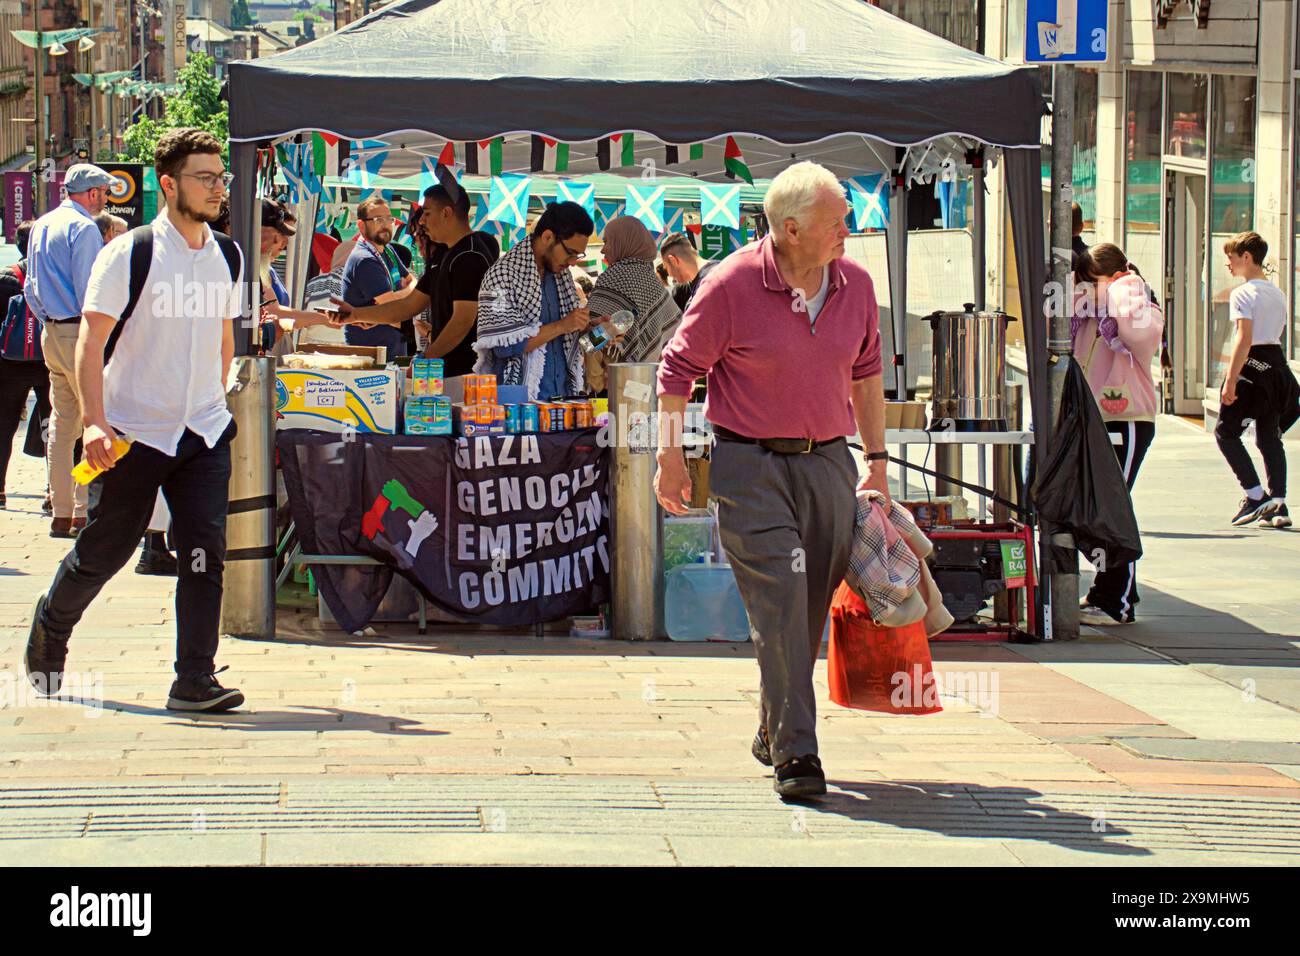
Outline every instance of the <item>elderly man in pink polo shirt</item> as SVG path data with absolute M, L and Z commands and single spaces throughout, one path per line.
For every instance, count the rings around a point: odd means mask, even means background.
M 847 202 L 842 186 L 828 169 L 801 161 L 773 179 L 764 203 L 771 234 L 725 259 L 702 284 L 663 355 L 657 381 L 663 420 L 655 485 L 659 501 L 668 512 L 682 515 L 691 490 L 681 447 L 680 420 L 694 381 L 706 375 L 708 390 L 705 412 L 715 431 L 709 487 L 717 505 L 721 537 L 749 617 L 761 674 L 760 725 L 751 750 L 759 761 L 775 767 L 774 789 L 783 797 L 802 798 L 825 794 L 825 777 L 817 754 L 813 673 L 832 596 L 847 570 L 856 511 L 855 488 L 860 473 L 844 436 L 860 433 L 868 465 L 863 484 L 887 494 L 881 349 L 876 298 L 867 269 L 845 256 Z

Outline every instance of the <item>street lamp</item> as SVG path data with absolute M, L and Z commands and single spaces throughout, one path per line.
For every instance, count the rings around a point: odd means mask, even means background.
M 27 30 L 12 30 L 11 34 L 22 44 L 36 51 L 33 88 L 34 94 L 36 128 L 34 141 L 35 157 L 35 167 L 39 175 L 43 162 L 42 151 L 44 134 L 43 125 L 44 116 L 41 85 L 44 71 L 44 52 L 55 56 L 67 54 L 67 42 L 87 40 L 94 35 L 116 31 L 116 27 L 96 27 L 92 28 L 75 28 L 55 31 Z M 44 190 L 35 189 L 35 208 L 38 215 L 44 211 Z M 33 17 L 39 26 L 39 12 L 33 3 Z

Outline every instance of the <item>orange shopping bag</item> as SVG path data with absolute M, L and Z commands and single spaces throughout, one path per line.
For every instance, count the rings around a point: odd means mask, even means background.
M 843 707 L 899 714 L 922 715 L 941 712 L 924 621 L 898 628 L 886 628 L 875 625 L 865 602 L 845 583 L 841 583 L 833 599 L 828 657 L 828 676 L 830 699 Z

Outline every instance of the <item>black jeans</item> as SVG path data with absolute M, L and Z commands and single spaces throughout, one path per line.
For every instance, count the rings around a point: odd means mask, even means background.
M 1230 405 L 1222 405 L 1214 433 L 1221 452 L 1244 490 L 1260 485 L 1258 473 L 1241 439 L 1247 421 L 1246 403 L 1241 400 L 1241 392 L 1247 385 L 1239 384 L 1237 401 Z M 1267 480 L 1266 492 L 1271 498 L 1286 498 L 1287 464 L 1278 414 L 1273 409 L 1258 415 L 1255 419 L 1256 445 L 1263 459 Z
M 51 413 L 48 370 L 43 362 L 23 362 L 0 359 L 0 492 L 5 491 L 5 480 L 12 451 L 12 444 L 29 391 L 35 391 L 37 400 L 37 422 L 48 422 Z
M 1115 567 L 1107 566 L 1098 571 L 1087 597 L 1088 604 L 1127 620 L 1132 615 L 1139 598 L 1136 582 L 1136 562 L 1129 562 Z M 1155 434 L 1155 422 L 1135 421 L 1108 421 L 1106 425 L 1108 433 L 1120 435 L 1120 443 L 1114 446 L 1128 489 L 1132 490 L 1139 470 Z
M 233 420 L 215 446 L 209 450 L 202 438 L 186 429 L 174 457 L 136 441 L 127 455 L 90 485 L 88 523 L 59 567 L 49 591 L 41 622 L 56 637 L 69 636 L 84 612 L 110 578 L 132 558 L 152 514 L 155 498 L 161 488 L 172 514 L 179 573 L 176 593 L 177 639 L 176 673 L 184 679 L 213 673 L 222 600 L 229 480 L 231 472 L 230 443 L 237 431 Z

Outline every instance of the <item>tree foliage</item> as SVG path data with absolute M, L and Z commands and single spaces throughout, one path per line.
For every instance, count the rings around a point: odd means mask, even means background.
M 231 9 L 231 26 L 235 29 L 246 29 L 252 26 L 256 22 L 254 16 L 250 11 L 246 0 L 234 0 Z
M 119 161 L 153 164 L 156 142 L 167 130 L 183 127 L 197 127 L 211 132 L 223 145 L 223 160 L 228 160 L 228 106 L 220 97 L 221 84 L 215 75 L 215 59 L 206 53 L 189 53 L 185 66 L 178 71 L 177 78 L 180 88 L 177 93 L 167 97 L 163 117 L 157 120 L 143 116 L 124 133 L 125 150 L 119 155 Z

